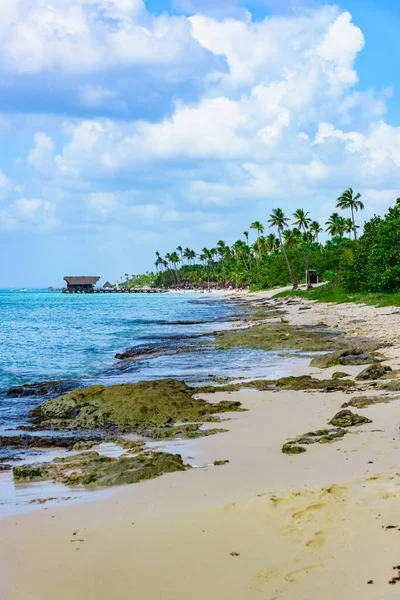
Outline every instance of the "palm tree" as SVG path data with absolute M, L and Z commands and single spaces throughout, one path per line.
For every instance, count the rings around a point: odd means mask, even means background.
M 250 229 L 253 229 L 257 231 L 257 238 L 259 238 L 261 233 L 265 232 L 264 231 L 264 227 L 261 222 L 257 221 L 255 221 L 250 225 Z
M 326 223 L 327 227 L 326 231 L 333 237 L 337 235 L 342 238 L 346 230 L 345 219 L 337 213 L 333 213 L 329 218 Z
M 179 247 L 178 245 L 177 250 L 179 252 L 181 259 L 182 262 L 183 260 L 183 249 L 180 245 Z
M 364 205 L 360 199 L 362 194 L 358 193 L 354 195 L 353 188 L 349 188 L 337 199 L 337 203 L 336 207 L 342 210 L 351 209 L 351 216 L 353 228 L 354 235 L 354 239 L 357 239 L 356 227 L 355 222 L 354 212 L 365 208 Z
M 180 283 L 179 275 L 177 269 L 177 265 L 179 265 L 180 261 L 180 259 L 177 253 L 175 251 L 170 254 L 170 261 L 173 266 L 177 282 L 178 283 Z
M 349 239 L 351 236 L 351 232 L 354 231 L 354 227 L 353 222 L 351 218 L 345 218 L 344 221 L 344 232 L 348 234 L 349 234 Z
M 273 252 L 276 248 L 276 241 L 277 239 L 274 233 L 270 233 L 266 238 L 266 240 L 265 247 L 267 252 L 269 253 Z
M 313 241 L 319 242 L 319 235 L 323 230 L 318 221 L 315 220 L 311 222 L 309 229 L 313 236 Z
M 298 209 L 293 213 L 294 221 L 294 225 L 297 225 L 299 227 L 299 231 L 303 230 L 304 235 L 307 232 L 311 224 L 311 220 L 308 215 L 310 214 L 302 209 Z M 304 258 L 306 270 L 307 289 L 312 289 L 310 274 L 309 269 L 309 264 L 307 255 L 304 243 L 300 245 Z
M 297 209 L 293 214 L 294 219 L 293 224 L 298 227 L 301 232 L 302 228 L 304 232 L 308 230 L 310 226 L 312 220 L 308 217 L 309 213 L 304 211 L 304 209 Z
M 185 250 L 183 252 L 183 257 L 188 261 L 188 265 L 189 264 L 191 256 L 191 253 L 193 251 L 189 248 L 185 248 Z
M 277 208 L 272 211 L 270 216 L 269 223 L 272 227 L 276 227 L 277 229 L 280 243 L 280 247 L 284 255 L 286 261 L 290 279 L 294 290 L 298 289 L 298 285 L 294 279 L 293 274 L 289 260 L 285 249 L 283 243 L 282 236 L 282 232 L 284 228 L 288 226 L 288 220 L 285 216 L 281 208 Z

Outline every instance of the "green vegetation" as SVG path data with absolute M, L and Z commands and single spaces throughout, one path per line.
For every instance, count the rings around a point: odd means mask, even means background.
M 321 287 L 315 288 L 309 291 L 302 290 L 281 292 L 275 295 L 274 298 L 299 297 L 312 301 L 330 303 L 351 303 L 364 304 L 379 307 L 400 306 L 400 292 L 388 293 L 378 293 L 352 292 L 346 291 L 338 281 L 333 281 Z
M 339 265 L 333 268 L 336 274 L 332 281 L 322 288 L 315 289 L 308 291 L 291 291 L 277 296 L 298 296 L 321 302 L 335 302 L 339 303 L 354 302 L 377 306 L 400 306 L 400 257 L 399 253 L 400 241 L 400 198 L 394 205 L 383 218 L 375 216 L 365 224 L 363 234 L 358 241 L 353 241 L 351 246 L 342 255 Z M 346 195 L 350 207 L 353 211 L 363 207 L 356 195 L 350 200 Z
M 321 279 L 330 280 L 336 276 L 342 262 L 346 255 L 350 260 L 356 245 L 356 226 L 354 218 L 354 212 L 363 208 L 358 194 L 349 189 L 337 200 L 337 207 L 350 212 L 351 218 L 345 218 L 336 213 L 331 216 L 325 225 L 332 238 L 325 244 L 319 243 L 319 236 L 323 229 L 304 209 L 300 208 L 293 213 L 292 224 L 281 208 L 273 209 L 267 220 L 272 231 L 265 233 L 266 226 L 260 221 L 255 221 L 249 225 L 249 230 L 256 233 L 252 242 L 248 230 L 243 233 L 243 239 L 236 240 L 231 246 L 223 240 L 219 240 L 214 248 L 204 248 L 199 252 L 180 246 L 163 256 L 157 251 L 155 263 L 156 271 L 140 275 L 131 275 L 125 274 L 123 286 L 140 287 L 153 285 L 159 287 L 191 286 L 198 285 L 204 287 L 227 287 L 250 286 L 254 289 L 269 289 L 291 283 L 295 291 L 300 282 L 304 282 L 308 273 L 307 286 L 311 289 L 310 269 L 318 272 Z M 354 240 L 349 239 L 353 233 Z
M 126 276 L 125 285 L 187 286 L 224 287 L 250 286 L 252 290 L 271 289 L 291 284 L 293 290 L 276 296 L 297 296 L 320 302 L 346 303 L 351 302 L 380 306 L 400 306 L 400 198 L 384 217 L 375 216 L 366 223 L 361 237 L 357 239 L 356 213 L 364 208 L 360 195 L 349 188 L 337 200 L 336 208 L 340 211 L 347 211 L 347 216 L 335 211 L 326 222 L 326 230 L 331 239 L 322 245 L 318 239 L 323 228 L 303 209 L 296 209 L 291 224 L 281 208 L 273 209 L 267 220 L 270 232 L 265 232 L 266 226 L 260 221 L 254 221 L 248 228 L 257 235 L 251 242 L 248 230 L 244 232 L 244 239 L 239 239 L 230 246 L 223 240 L 219 240 L 214 248 L 204 248 L 199 254 L 189 248 L 178 246 L 176 250 L 166 254 L 164 258 L 157 251 L 156 272 L 138 276 Z M 310 275 L 315 270 L 321 280 L 328 282 L 323 288 L 312 289 Z M 307 283 L 308 290 L 300 291 L 298 287 L 301 282 Z

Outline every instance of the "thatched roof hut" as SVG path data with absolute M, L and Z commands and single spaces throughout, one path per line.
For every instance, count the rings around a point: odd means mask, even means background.
M 67 283 L 67 290 L 73 292 L 88 292 L 93 291 L 94 286 L 100 279 L 100 277 L 94 276 L 67 276 L 63 278 Z

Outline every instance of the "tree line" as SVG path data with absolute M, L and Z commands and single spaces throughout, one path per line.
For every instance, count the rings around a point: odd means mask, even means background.
M 355 214 L 364 208 L 360 195 L 349 188 L 337 200 L 336 208 L 342 211 L 348 211 L 348 217 L 335 212 L 330 216 L 325 225 L 330 238 L 324 245 L 320 243 L 319 238 L 323 230 L 319 222 L 311 218 L 309 213 L 300 208 L 295 211 L 290 220 L 280 207 L 272 210 L 265 227 L 261 221 L 255 221 L 249 225 L 249 231 L 243 231 L 243 238 L 229 245 L 223 240 L 219 240 L 213 248 L 203 248 L 200 252 L 180 246 L 163 256 L 157 251 L 155 263 L 156 271 L 143 275 L 129 276 L 125 274 L 125 285 L 152 285 L 168 287 L 186 285 L 240 286 L 247 285 L 261 289 L 290 283 L 295 290 L 307 274 L 307 288 L 311 287 L 310 271 L 315 270 L 324 278 L 333 277 L 343 254 L 350 250 L 357 241 L 357 228 Z M 250 229 L 256 236 L 250 243 Z M 266 235 L 266 227 L 270 227 L 270 232 Z

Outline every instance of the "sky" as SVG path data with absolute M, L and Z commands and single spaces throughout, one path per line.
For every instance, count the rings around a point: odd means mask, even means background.
M 0 287 L 62 286 L 64 275 L 98 275 L 105 281 L 154 268 L 155 252 L 171 252 L 179 245 L 197 250 L 213 246 L 221 239 L 233 244 L 255 219 L 266 223 L 272 209 L 280 206 L 289 217 L 296 208 L 304 208 L 323 225 L 335 208 L 335 200 L 349 186 L 362 194 L 366 209 L 358 217 L 361 222 L 384 212 L 400 195 L 400 72 L 397 65 L 400 4 L 394 0 L 342 0 L 340 5 L 308 0 L 34 0 L 0 0 Z

